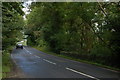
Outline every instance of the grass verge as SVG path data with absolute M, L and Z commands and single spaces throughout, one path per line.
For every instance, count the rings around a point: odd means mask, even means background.
M 10 57 L 10 53 L 6 52 L 4 52 L 2 56 L 2 78 L 7 78 L 8 77 L 12 67 L 12 62 Z
M 57 56 L 68 59 L 81 62 L 90 64 L 100 67 L 106 68 L 111 70 L 114 71 L 120 72 L 120 69 L 118 68 L 116 68 L 109 66 L 98 63 L 90 61 L 89 61 L 78 59 L 74 57 L 67 55 L 62 54 L 58 54 L 51 52 L 48 48 L 44 47 L 37 47 L 35 46 L 33 47 L 39 50 L 48 54 L 49 54 Z

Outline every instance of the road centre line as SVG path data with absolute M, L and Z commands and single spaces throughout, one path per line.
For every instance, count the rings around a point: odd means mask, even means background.
M 67 70 L 77 73 L 82 75 L 96 80 L 101 80 L 90 75 L 80 72 L 70 68 L 66 67 Z
M 45 61 L 52 64 L 56 65 L 57 64 L 46 59 L 42 59 Z M 30 53 L 27 49 L 23 48 L 29 53 L 31 54 L 33 53 Z M 35 57 L 40 58 L 42 57 L 40 57 L 35 55 Z
M 80 72 L 70 68 L 66 67 L 66 69 L 79 74 L 86 76 L 90 78 L 96 79 L 97 80 L 101 80 L 90 75 Z M 56 63 L 50 61 L 45 59 L 42 59 L 45 61 L 52 64 L 56 65 Z M 109 71 L 115 72 L 119 73 L 118 72 L 110 69 L 102 68 Z M 23 48 L 30 54 L 33 54 L 29 51 L 24 47 Z M 40 57 L 35 55 L 35 57 L 40 58 L 42 57 Z
M 33 54 L 30 52 L 25 48 L 24 48 L 29 54 Z
M 66 67 L 66 69 L 71 71 L 85 76 L 96 80 L 101 80 L 90 75 L 80 72 L 70 68 Z M 57 64 L 46 59 L 42 59 L 45 61 L 52 64 L 56 65 Z M 30 52 L 25 48 L 24 48 L 29 54 L 33 54 Z M 40 57 L 35 55 L 35 57 L 40 58 Z
M 40 57 L 35 55 L 35 57 L 40 58 L 42 57 Z
M 102 68 L 102 69 L 114 72 L 118 73 L 118 71 L 113 70 L 109 69 L 100 67 Z M 24 47 L 23 48 L 30 54 L 33 54 L 29 51 Z M 76 61 L 75 60 L 75 62 L 76 62 Z
M 29 52 L 29 54 L 33 54 L 31 53 Z
M 42 59 L 45 61 L 52 64 L 56 65 L 56 63 L 50 61 L 45 59 Z
M 26 50 L 26 48 L 24 48 L 24 49 L 28 52 L 30 51 Z
M 29 54 L 33 54 L 27 50 L 24 48 Z M 41 58 L 41 57 L 34 55 L 35 57 L 40 58 Z

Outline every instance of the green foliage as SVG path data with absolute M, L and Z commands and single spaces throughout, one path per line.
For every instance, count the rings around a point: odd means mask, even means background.
M 2 40 L 3 42 L 2 49 L 5 50 L 9 49 L 9 47 L 14 46 L 18 40 L 19 41 L 22 37 L 21 29 L 22 30 L 24 26 L 24 21 L 22 16 L 24 15 L 24 14 L 22 10 L 22 5 L 21 3 L 13 2 L 3 2 L 2 5 L 2 24 L 3 22 L 2 27 L 2 36 L 3 36 Z
M 7 75 L 11 70 L 12 64 L 11 63 L 10 54 L 8 52 L 4 52 L 2 56 L 2 70 L 3 74 L 2 72 L 2 77 L 5 78 L 9 75 Z
M 88 2 L 82 3 L 75 3 L 77 2 L 72 3 L 68 2 L 60 3 L 41 3 L 37 2 L 39 3 L 33 3 L 30 7 L 32 11 L 29 15 L 27 15 L 28 20 L 27 22 L 26 33 L 29 34 L 28 40 L 28 44 L 30 45 L 34 45 L 42 47 L 47 46 L 49 46 L 51 50 L 57 53 L 62 53 L 73 56 L 83 59 L 95 61 L 104 64 L 111 65 L 116 67 L 120 66 L 117 62 L 119 60 L 120 54 L 118 53 L 120 49 L 119 41 L 120 33 L 119 23 L 120 19 L 120 11 L 119 4 L 117 3 L 97 3 L 99 2 L 93 3 L 86 3 Z
M 23 17 L 24 13 L 22 10 L 22 3 L 14 2 L 2 2 L 2 74 L 3 72 L 2 77 L 4 78 L 8 77 L 8 74 L 11 70 L 12 65 L 10 57 L 10 54 L 13 49 L 13 48 L 16 44 L 16 42 L 20 41 L 22 38 L 23 34 L 20 32 L 23 30 L 24 26 L 24 21 L 22 15 Z
M 5 72 L 10 72 L 10 67 L 12 66 L 10 62 L 10 55 L 11 54 L 7 53 L 2 56 L 2 60 L 3 62 L 2 61 L 3 66 L 2 69 L 3 67 L 2 71 Z

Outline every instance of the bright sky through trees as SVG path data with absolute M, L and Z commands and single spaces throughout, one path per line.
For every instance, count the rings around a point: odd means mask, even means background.
M 22 9 L 24 11 L 25 15 L 23 17 L 26 21 L 26 15 L 30 13 L 29 5 L 31 5 L 32 1 L 26 1 L 28 2 L 24 2 L 23 6 L 25 7 Z

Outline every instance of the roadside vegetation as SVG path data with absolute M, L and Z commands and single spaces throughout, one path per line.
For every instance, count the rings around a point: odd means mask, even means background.
M 11 57 L 10 59 L 10 54 L 7 52 L 6 51 L 2 57 L 2 62 L 3 60 L 2 65 L 2 76 L 3 78 L 8 77 L 13 65 L 12 64 Z
M 23 33 L 22 35 L 21 30 L 23 30 L 24 25 L 24 21 L 22 16 L 24 15 L 23 10 L 22 12 L 22 7 L 21 3 L 15 2 L 3 2 L 2 5 L 2 76 L 3 78 L 8 77 L 10 72 L 11 72 L 12 66 L 13 66 L 12 61 L 10 57 L 10 54 L 14 48 L 14 47 L 16 44 L 16 42 L 20 41 L 22 37 Z
M 120 52 L 119 54 L 120 46 L 120 27 L 119 29 L 120 21 L 120 4 L 116 2 L 101 2 L 103 3 L 95 2 L 96 3 L 88 2 L 90 3 L 84 2 L 80 3 L 76 2 L 70 3 L 71 2 L 57 3 L 45 3 L 35 2 L 37 3 L 32 3 L 30 7 L 30 11 L 31 11 L 29 15 L 27 15 L 27 20 L 26 33 L 28 36 L 27 40 L 28 45 L 33 46 L 35 46 L 41 48 L 48 47 L 50 51 L 58 54 L 62 54 L 76 58 L 82 60 L 94 62 L 99 64 L 113 67 L 118 68 L 120 68 L 120 63 L 119 65 L 120 57 Z

